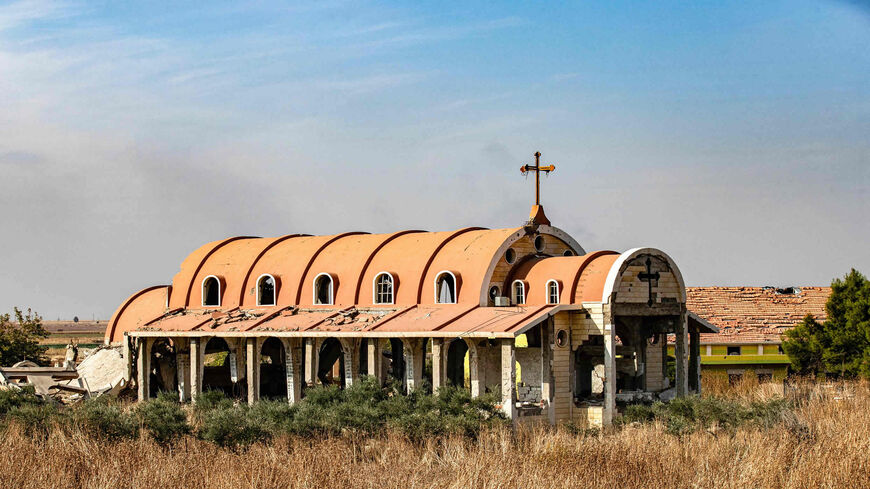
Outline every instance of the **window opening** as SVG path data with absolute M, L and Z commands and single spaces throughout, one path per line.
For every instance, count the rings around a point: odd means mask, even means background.
M 393 295 L 393 279 L 391 275 L 387 273 L 382 273 L 377 276 L 375 286 L 375 304 L 391 304 L 394 302 Z
M 512 264 L 515 262 L 516 258 L 516 251 L 511 248 L 509 248 L 505 253 L 505 260 L 508 264 Z
M 315 280 L 315 304 L 322 305 L 333 305 L 333 284 L 331 276 L 327 274 L 320 274 Z
M 445 272 L 440 275 L 437 281 L 437 303 L 456 303 L 455 282 L 453 275 Z
M 727 349 L 727 355 L 739 355 L 741 354 L 741 350 L 740 346 L 728 346 Z
M 272 306 L 276 304 L 275 297 L 275 281 L 273 277 L 269 275 L 262 275 L 258 282 L 257 298 L 258 298 L 257 304 L 263 306 Z
M 208 307 L 220 306 L 220 283 L 217 277 L 209 276 L 204 280 L 202 288 L 203 306 L 210 306 Z
M 547 287 L 548 293 L 548 304 L 559 304 L 559 288 L 558 283 L 554 280 L 550 280 Z
M 514 304 L 519 305 L 525 304 L 525 287 L 523 281 L 515 281 L 513 285 L 514 293 Z

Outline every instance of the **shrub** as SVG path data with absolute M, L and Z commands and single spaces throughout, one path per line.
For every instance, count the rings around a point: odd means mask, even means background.
M 17 423 L 21 426 L 26 434 L 30 436 L 46 436 L 58 417 L 58 412 L 57 408 L 54 404 L 46 403 L 24 403 L 9 410 L 6 414 L 8 419 Z
M 23 405 L 40 405 L 44 402 L 35 395 L 34 387 L 28 386 L 21 389 L 10 389 L 0 390 L 0 416 L 7 414 L 11 409 L 19 407 Z
M 72 421 L 78 426 L 97 438 L 112 441 L 116 440 L 137 438 L 139 433 L 139 427 L 133 416 L 123 411 L 107 397 L 93 400 L 89 400 L 72 410 Z
M 210 410 L 204 413 L 198 435 L 201 439 L 215 443 L 223 447 L 233 448 L 246 446 L 256 442 L 262 442 L 267 441 L 272 437 L 272 433 L 258 423 L 259 419 L 251 414 L 251 410 L 245 405 L 240 405 L 227 408 L 221 407 Z
M 158 397 L 141 404 L 136 409 L 136 415 L 144 428 L 153 439 L 163 444 L 169 443 L 186 434 L 191 433 L 191 428 L 188 423 L 186 414 L 182 408 L 175 395 L 161 392 Z

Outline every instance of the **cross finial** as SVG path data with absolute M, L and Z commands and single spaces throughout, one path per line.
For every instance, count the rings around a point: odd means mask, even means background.
M 530 171 L 535 171 L 535 177 L 536 188 L 535 197 L 535 205 L 540 207 L 540 172 L 544 172 L 548 173 L 555 170 L 555 165 L 543 166 L 540 165 L 540 159 L 541 153 L 537 151 L 534 155 L 536 159 L 535 165 L 525 165 L 521 167 L 521 173 L 525 174 Z

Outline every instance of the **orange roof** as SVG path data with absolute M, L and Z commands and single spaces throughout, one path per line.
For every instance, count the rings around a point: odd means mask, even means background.
M 183 261 L 170 286 L 152 287 L 130 297 L 113 316 L 106 331 L 106 342 L 119 342 L 125 332 L 148 334 L 172 333 L 198 335 L 214 333 L 238 335 L 269 331 L 290 335 L 340 334 L 454 336 L 513 336 L 558 310 L 580 308 L 580 303 L 608 301 L 607 284 L 624 260 L 648 249 L 635 249 L 622 254 L 611 251 L 586 253 L 574 239 L 555 227 L 542 225 L 504 229 L 467 228 L 446 232 L 402 231 L 389 234 L 348 233 L 326 236 L 293 235 L 271 238 L 240 237 L 211 242 L 194 251 Z M 520 307 L 489 307 L 488 290 L 495 281 L 523 280 L 527 285 L 526 303 Z M 454 275 L 456 304 L 439 304 L 435 297 L 436 280 L 444 271 Z M 375 304 L 373 289 L 375 278 L 384 271 L 393 276 L 393 304 Z M 256 292 L 258 278 L 267 273 L 275 279 L 276 304 L 259 307 Z M 314 304 L 314 281 L 322 273 L 332 277 L 333 305 Z M 211 275 L 220 282 L 220 307 L 203 306 L 202 283 Z M 558 238 L 545 241 L 554 255 L 569 251 L 575 256 L 551 256 L 523 238 L 540 234 Z M 560 289 L 559 305 L 548 304 L 546 282 L 556 279 Z M 517 244 L 517 262 L 506 263 L 506 251 Z
M 687 287 L 687 308 L 720 329 L 719 334 L 701 334 L 702 343 L 754 343 L 779 342 L 781 334 L 801 321 L 808 313 L 820 320 L 826 319 L 825 304 L 831 292 L 830 287 L 801 287 L 792 289 L 797 293 L 782 293 L 771 287 Z

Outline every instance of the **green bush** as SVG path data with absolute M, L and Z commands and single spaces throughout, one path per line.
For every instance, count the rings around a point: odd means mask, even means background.
M 251 415 L 251 409 L 246 405 L 238 405 L 226 409 L 222 408 L 217 408 L 204 413 L 201 426 L 197 434 L 201 439 L 215 443 L 223 447 L 232 448 L 246 446 L 256 442 L 266 442 L 274 435 L 264 426 L 259 423 L 260 419 L 255 415 Z
M 58 412 L 57 408 L 54 404 L 46 403 L 24 403 L 9 410 L 6 414 L 7 419 L 17 423 L 24 429 L 25 433 L 31 436 L 46 436 L 58 417 Z
M 0 416 L 6 415 L 12 409 L 25 405 L 40 405 L 44 402 L 36 396 L 33 386 L 28 386 L 21 389 L 10 389 L 0 390 Z
M 675 399 L 667 403 L 657 402 L 651 405 L 636 404 L 627 406 L 620 418 L 615 421 L 618 426 L 636 422 L 645 423 L 656 421 L 661 422 L 671 434 L 680 435 L 700 429 L 709 429 L 715 426 L 722 429 L 732 431 L 745 423 L 756 423 L 767 428 L 781 421 L 784 413 L 790 409 L 790 403 L 783 399 L 754 402 L 748 405 L 735 400 L 712 397 L 704 398 L 697 396 L 690 396 Z
M 188 422 L 186 414 L 174 394 L 160 392 L 157 398 L 138 405 L 135 412 L 142 426 L 154 440 L 164 444 L 169 443 L 186 434 L 191 433 L 191 428 Z
M 98 438 L 112 441 L 116 440 L 137 438 L 139 434 L 139 428 L 138 424 L 133 416 L 125 412 L 108 398 L 100 398 L 93 400 L 89 400 L 72 410 L 72 421 L 78 427 Z

